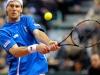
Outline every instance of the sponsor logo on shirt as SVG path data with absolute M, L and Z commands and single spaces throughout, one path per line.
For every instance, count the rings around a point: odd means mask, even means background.
M 7 40 L 3 46 L 6 47 L 10 44 L 10 40 Z
M 16 34 L 12 37 L 15 38 L 20 37 L 18 36 L 20 35 Z
M 34 24 L 35 26 L 39 26 L 40 28 L 40 25 L 38 24 Z
M 24 26 L 25 31 L 28 32 L 27 27 Z

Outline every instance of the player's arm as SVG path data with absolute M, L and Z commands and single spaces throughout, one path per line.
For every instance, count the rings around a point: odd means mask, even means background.
M 34 44 L 27 47 L 23 46 L 22 48 L 22 46 L 20 47 L 19 48 L 17 44 L 13 45 L 14 46 L 10 48 L 9 51 L 10 53 L 16 57 L 19 57 L 24 56 L 31 53 L 37 52 L 37 51 L 43 54 L 50 52 L 47 50 L 49 49 L 45 44 L 41 43 L 42 44 Z
M 41 42 L 47 45 L 49 45 L 50 40 L 51 41 L 47 35 L 42 31 L 38 29 L 35 29 L 33 32 L 33 36 L 34 34 L 36 38 Z
M 50 45 L 50 47 L 48 47 L 52 50 L 57 50 L 58 48 L 57 42 L 50 40 L 48 36 L 44 33 L 45 32 L 40 31 L 43 30 L 40 25 L 35 23 L 32 17 L 30 16 L 31 17 L 27 17 L 27 26 L 29 30 L 34 34 L 32 35 L 36 37 L 36 39 L 37 39 L 41 42 L 47 45 L 47 46 Z M 40 29 L 40 30 L 39 30 L 39 29 Z
M 0 46 L 5 50 L 7 51 L 5 52 L 8 52 L 14 56 L 17 57 L 25 56 L 25 55 L 36 52 L 39 52 L 43 54 L 50 52 L 48 50 L 48 46 L 47 46 L 44 44 L 43 43 L 30 45 L 29 46 L 25 46 L 21 47 L 23 46 L 18 46 L 16 42 L 12 37 L 8 35 L 8 33 L 2 30 L 0 32 Z
M 13 47 L 9 49 L 9 52 L 16 57 L 24 56 L 25 55 L 29 54 L 29 52 L 27 48 L 28 47 L 18 47 L 16 43 L 14 46 L 13 44 Z
M 33 17 L 29 16 L 27 17 L 27 25 L 26 25 L 27 27 L 31 31 L 31 33 L 33 33 L 33 34 L 36 37 L 36 39 L 38 39 L 40 42 L 44 43 L 44 44 L 49 45 L 52 42 L 44 32 L 41 31 L 40 30 L 44 30 L 42 28 L 40 25 L 34 22 L 34 20 Z M 41 29 L 39 30 L 39 29 Z M 54 41 L 53 42 L 54 42 Z
M 38 29 L 35 29 L 33 32 L 33 36 L 34 34 L 36 38 L 41 42 L 47 45 L 52 49 L 49 50 L 54 51 L 56 50 L 59 49 L 58 44 L 57 42 L 50 39 L 47 35 L 45 35 L 47 34 L 42 31 Z

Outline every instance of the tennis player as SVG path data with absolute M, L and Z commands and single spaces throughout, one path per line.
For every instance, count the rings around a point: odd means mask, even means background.
M 9 71 L 8 75 L 40 75 L 44 74 L 43 75 L 47 72 L 48 72 L 48 65 L 46 59 L 43 54 L 49 53 L 50 51 L 54 51 L 58 49 L 59 49 L 57 42 L 50 40 L 48 36 L 44 33 L 40 25 L 35 23 L 32 17 L 30 16 L 21 15 L 23 8 L 23 1 L 21 0 L 7 0 L 6 7 L 7 18 L 7 22 L 4 25 L 0 30 L 0 46 L 5 50 L 6 50 L 8 56 L 7 57 L 7 61 L 9 65 Z

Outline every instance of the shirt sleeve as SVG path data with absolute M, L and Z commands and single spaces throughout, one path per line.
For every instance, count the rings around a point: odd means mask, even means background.
M 39 24 L 35 23 L 34 19 L 30 16 L 28 17 L 27 18 L 27 25 L 30 31 L 33 32 L 33 30 L 38 29 L 42 30 L 43 32 L 44 30 Z
M 9 36 L 6 32 L 0 31 L 0 45 L 4 50 L 9 51 L 10 47 L 11 49 L 15 43 L 16 45 L 16 43 L 13 39 L 13 38 Z

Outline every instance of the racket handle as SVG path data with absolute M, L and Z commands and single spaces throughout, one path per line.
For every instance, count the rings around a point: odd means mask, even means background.
M 69 44 L 64 44 L 58 43 L 58 46 L 64 46 Z
M 79 45 L 71 44 L 64 44 L 58 43 L 58 46 L 75 46 L 79 47 Z
M 59 44 L 58 42 L 58 46 L 61 46 L 60 42 Z

